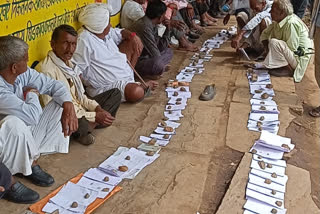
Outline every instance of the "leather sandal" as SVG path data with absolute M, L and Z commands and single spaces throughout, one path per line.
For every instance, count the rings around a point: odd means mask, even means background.
M 201 94 L 200 93 L 199 99 L 204 101 L 208 101 L 213 99 L 216 93 L 215 84 L 211 84 L 213 85 L 207 85 Z
M 313 109 L 309 111 L 309 115 L 313 117 L 317 117 L 316 118 L 320 117 L 320 106 L 318 107 Z

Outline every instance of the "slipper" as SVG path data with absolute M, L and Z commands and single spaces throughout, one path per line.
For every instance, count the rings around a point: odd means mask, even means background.
M 320 117 L 320 106 L 318 107 L 313 109 L 309 111 L 309 115 L 313 117 L 317 117 L 315 118 Z
M 216 93 L 215 84 L 211 84 L 213 85 L 207 85 L 201 94 L 200 93 L 199 99 L 204 101 L 208 101 L 213 99 Z

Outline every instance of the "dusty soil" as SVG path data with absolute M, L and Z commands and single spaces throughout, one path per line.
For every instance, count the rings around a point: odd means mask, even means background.
M 244 76 L 245 72 L 240 58 L 230 47 L 230 42 L 226 42 L 220 49 L 213 52 L 214 56 L 213 60 L 205 65 L 206 71 L 195 78 L 191 85 L 192 96 L 185 111 L 181 126 L 168 146 L 162 149 L 160 158 L 151 165 L 147 167 L 133 180 L 126 180 L 121 183 L 123 189 L 99 208 L 95 213 L 128 213 L 156 213 L 211 214 L 216 212 L 227 190 L 235 172 L 243 156 L 258 135 L 257 133 L 250 132 L 245 128 L 249 111 L 249 97 L 247 81 Z M 112 154 L 119 146 L 134 147 L 139 146 L 138 136 L 143 135 L 149 135 L 154 129 L 163 116 L 163 110 L 167 99 L 164 90 L 164 84 L 168 79 L 172 79 L 179 70 L 186 66 L 192 53 L 176 51 L 171 66 L 171 71 L 165 74 L 160 81 L 160 87 L 153 92 L 153 96 L 136 105 L 122 104 L 117 115 L 116 122 L 108 129 L 94 130 L 97 137 L 97 143 L 88 147 L 72 142 L 70 146 L 70 152 L 67 156 L 59 154 L 41 157 L 40 162 L 41 166 L 54 176 L 56 181 L 52 187 L 48 188 L 37 187 L 22 178 L 22 182 L 40 193 L 41 197 L 45 195 L 79 173 L 96 166 Z M 312 185 L 312 195 L 315 202 L 320 206 L 319 191 L 320 168 L 319 153 L 319 119 L 313 119 L 306 113 L 312 107 L 320 104 L 319 92 L 312 76 L 313 66 L 311 65 L 302 83 L 294 85 L 290 79 L 274 80 L 279 94 L 278 99 L 281 104 L 281 134 L 291 137 L 296 144 L 296 150 L 287 158 L 289 163 L 305 169 L 310 172 Z M 216 83 L 217 93 L 213 101 L 206 102 L 199 102 L 198 97 L 205 85 L 211 83 Z M 0 200 L 0 214 L 21 213 L 27 209 L 27 205 L 18 205 Z M 196 43 L 200 45 L 206 39 L 216 34 L 223 27 L 212 27 Z M 303 111 L 301 116 L 298 111 L 289 110 L 291 106 L 299 110 L 303 104 Z

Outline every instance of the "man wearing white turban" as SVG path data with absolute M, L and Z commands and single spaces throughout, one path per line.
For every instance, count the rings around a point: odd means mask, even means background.
M 143 47 L 140 39 L 133 33 L 125 29 L 112 28 L 109 21 L 110 8 L 107 4 L 101 3 L 94 3 L 86 6 L 79 14 L 79 21 L 83 25 L 79 32 L 76 51 L 73 56 L 74 62 L 79 66 L 83 74 L 82 76 L 86 87 L 87 92 L 92 98 L 102 93 L 113 88 L 117 88 L 121 91 L 122 101 L 137 102 L 144 98 L 145 88 L 140 84 L 135 82 L 133 69 L 142 51 Z M 147 84 L 153 90 L 159 83 L 152 81 L 148 81 Z

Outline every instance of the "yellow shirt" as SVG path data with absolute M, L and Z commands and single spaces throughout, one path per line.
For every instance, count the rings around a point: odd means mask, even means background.
M 56 80 L 60 80 L 61 81 L 66 85 L 70 92 L 72 96 L 72 100 L 76 112 L 77 118 L 80 118 L 84 116 L 87 120 L 91 122 L 95 122 L 96 113 L 95 110 L 96 108 L 99 104 L 94 100 L 89 99 L 85 94 L 83 95 L 81 100 L 78 99 L 76 89 L 71 79 L 68 80 L 64 75 L 62 71 L 57 67 L 48 55 L 47 57 L 36 66 L 36 70 Z M 41 98 L 45 105 L 51 101 L 51 97 L 47 95 L 41 95 Z M 72 65 L 71 61 L 69 64 Z
M 301 19 L 294 14 L 292 14 L 283 19 L 280 23 L 274 22 L 265 29 L 262 33 L 260 39 L 261 41 L 268 40 L 274 38 L 286 42 L 291 51 L 296 51 L 299 46 L 303 47 L 307 53 L 312 52 L 312 50 L 308 50 L 308 48 L 313 48 L 313 41 L 309 37 L 308 28 Z M 297 83 L 301 81 L 307 68 L 309 62 L 311 58 L 311 55 L 300 56 L 302 57 L 296 56 L 298 64 L 294 72 L 294 79 Z

